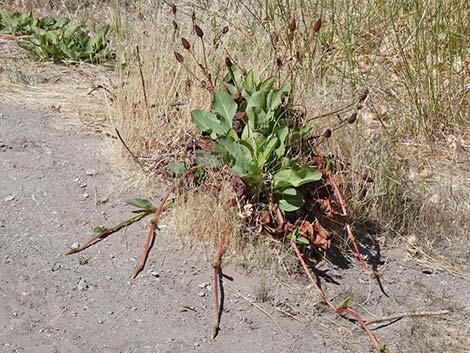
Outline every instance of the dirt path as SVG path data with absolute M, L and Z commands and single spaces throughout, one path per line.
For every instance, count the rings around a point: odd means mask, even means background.
M 208 338 L 213 319 L 210 259 L 213 253 L 199 250 L 188 250 L 182 240 L 165 235 L 159 237 L 143 274 L 132 282 L 130 275 L 143 245 L 145 222 L 130 227 L 77 255 L 66 257 L 62 254 L 75 241 L 83 240 L 94 226 L 113 223 L 130 210 L 120 201 L 126 197 L 146 197 L 135 192 L 123 193 L 109 166 L 98 157 L 100 142 L 99 137 L 59 131 L 48 127 L 45 117 L 39 113 L 0 104 L 0 346 L 1 352 L 97 352 L 101 353 L 184 352 L 367 352 L 371 351 L 369 341 L 357 326 L 322 309 L 311 314 L 313 323 L 306 326 L 294 320 L 281 317 L 271 305 L 259 304 L 273 316 L 273 320 L 239 296 L 238 290 L 250 301 L 259 279 L 247 277 L 232 270 L 235 281 L 227 286 L 224 312 L 220 334 L 215 341 Z M 335 277 L 339 283 L 330 291 L 338 301 L 343 293 L 351 294 L 360 304 L 360 311 L 379 316 L 398 311 L 453 309 L 452 317 L 417 320 L 407 319 L 375 332 L 401 352 L 466 352 L 468 337 L 469 284 L 467 280 L 432 269 L 426 272 L 407 263 L 400 250 L 385 252 L 387 263 L 382 281 L 389 297 L 384 296 L 375 283 L 367 282 L 357 269 L 336 271 Z M 298 309 L 304 304 L 300 299 L 280 298 Z M 305 283 L 301 280 L 299 285 L 305 293 Z

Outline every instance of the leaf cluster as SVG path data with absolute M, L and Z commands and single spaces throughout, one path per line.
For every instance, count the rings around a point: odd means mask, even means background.
M 37 18 L 32 11 L 25 13 L 15 13 L 10 15 L 5 11 L 0 11 L 0 32 L 15 35 L 29 35 L 32 37 L 20 41 L 19 46 L 35 55 L 40 60 L 51 60 L 57 62 L 64 62 L 73 63 L 77 62 L 100 63 L 108 61 L 112 59 L 114 55 L 114 51 L 109 43 L 108 37 L 111 31 L 110 25 L 105 25 L 99 28 L 94 36 L 91 33 L 92 28 L 88 25 L 84 24 L 74 25 L 70 23 L 70 19 L 66 17 L 55 18 L 48 16 L 41 19 Z
M 304 198 L 298 187 L 321 179 L 322 175 L 320 171 L 307 165 L 300 164 L 298 156 L 291 154 L 292 146 L 301 141 L 310 133 L 311 127 L 299 126 L 292 118 L 292 101 L 290 85 L 284 85 L 276 89 L 276 78 L 272 77 L 262 80 L 257 72 L 251 70 L 244 74 L 235 65 L 231 65 L 223 82 L 224 88 L 215 93 L 210 110 L 193 110 L 192 121 L 215 142 L 212 153 L 218 156 L 238 174 L 243 180 L 252 194 L 262 200 L 272 195 L 283 211 L 295 211 L 303 206 Z

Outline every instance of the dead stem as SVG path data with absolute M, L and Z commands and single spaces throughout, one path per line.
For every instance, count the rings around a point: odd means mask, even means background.
M 376 319 L 367 321 L 367 325 L 381 323 L 385 322 L 398 320 L 407 317 L 414 317 L 433 316 L 446 315 L 450 313 L 450 311 L 448 310 L 443 310 L 439 311 L 429 311 L 417 312 L 401 313 L 383 317 L 383 318 Z
M 147 117 L 149 121 L 151 120 L 151 116 L 150 109 L 147 96 L 147 92 L 143 73 L 141 60 L 139 46 L 136 46 L 136 53 L 139 69 L 141 80 L 141 82 L 143 93 L 145 104 L 146 105 Z

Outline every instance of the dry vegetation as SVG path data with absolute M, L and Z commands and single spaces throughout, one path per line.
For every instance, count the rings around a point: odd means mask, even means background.
M 178 10 L 174 19 L 170 3 L 150 0 L 130 1 L 41 1 L 16 0 L 2 3 L 7 10 L 35 9 L 40 13 L 62 14 L 99 25 L 112 19 L 119 59 L 127 62 L 126 66 L 118 65 L 113 85 L 105 84 L 117 94 L 114 102 L 108 97 L 96 101 L 97 106 L 109 103 L 109 127 L 118 129 L 128 146 L 150 172 L 178 155 L 196 130 L 190 120 L 190 110 L 208 107 L 211 96 L 195 82 L 189 85 L 187 79 L 192 77 L 174 58 L 173 50 L 182 51 L 180 36 L 188 38 L 197 52 L 201 50 L 192 31 L 192 11 L 210 39 L 217 39 L 218 44 L 207 48 L 208 64 L 216 81 L 220 81 L 224 71 L 223 58 L 228 55 L 242 67 L 257 69 L 266 77 L 275 72 L 277 57 L 285 61 L 289 55 L 285 48 L 305 54 L 291 78 L 296 100 L 305 111 L 307 119 L 349 103 L 368 87 L 370 94 L 356 126 L 336 132 L 322 147 L 322 153 L 332 155 L 342 167 L 338 176 L 358 228 L 369 223 L 379 224 L 380 231 L 396 236 L 412 236 L 413 253 L 423 261 L 440 258 L 437 262 L 445 267 L 464 266 L 469 254 L 463 246 L 468 229 L 468 158 L 470 138 L 469 126 L 470 76 L 468 19 L 470 6 L 463 0 L 423 2 L 399 0 L 390 2 L 353 0 L 344 2 L 278 1 L 175 2 Z M 173 213 L 178 219 L 184 214 L 185 223 L 177 222 L 178 234 L 197 229 L 196 235 L 212 236 L 207 230 L 219 231 L 218 227 L 205 227 L 204 220 L 210 219 L 220 201 L 216 196 L 185 195 Z M 34 75 L 12 69 L 8 72 L 10 81 L 31 80 Z M 334 123 L 335 116 L 313 121 L 319 133 Z M 119 142 L 113 145 L 114 156 L 123 157 L 133 164 L 126 149 Z M 216 212 L 222 220 L 240 221 L 237 212 L 223 215 L 223 206 Z M 288 36 L 292 17 L 298 22 L 294 39 Z M 287 61 L 280 73 L 281 80 L 290 75 Z M 322 19 L 321 31 L 315 34 L 314 27 L 318 18 Z M 87 66 L 77 70 L 95 78 Z M 196 64 L 187 59 L 186 64 L 197 71 Z M 68 97 L 74 98 L 72 84 Z M 229 33 L 220 35 L 226 25 Z M 176 32 L 172 20 L 179 24 Z M 363 182 L 365 177 L 374 182 Z M 47 66 L 41 72 L 50 72 Z
M 358 116 L 357 124 L 337 131 L 320 148 L 322 154 L 332 156 L 338 167 L 337 176 L 347 200 L 358 239 L 373 236 L 394 244 L 404 243 L 410 253 L 418 262 L 465 276 L 470 258 L 466 242 L 470 229 L 470 128 L 470 31 L 468 27 L 470 7 L 464 0 L 438 0 L 426 2 L 416 0 L 282 1 L 175 1 L 177 11 L 174 17 L 170 2 L 153 0 L 115 1 L 16 1 L 2 2 L 7 9 L 35 9 L 40 13 L 63 14 L 100 25 L 112 19 L 118 58 L 112 83 L 110 73 L 86 66 L 59 69 L 43 63 L 25 70 L 19 61 L 3 53 L 0 57 L 10 69 L 0 71 L 0 77 L 9 81 L 9 89 L 1 92 L 8 100 L 18 99 L 19 85 L 47 87 L 54 98 L 61 92 L 61 110 L 68 112 L 79 106 L 83 116 L 101 118 L 107 114 L 107 131 L 113 133 L 116 128 L 127 146 L 114 138 L 109 157 L 121 163 L 141 180 L 161 181 L 155 171 L 183 154 L 197 132 L 191 121 L 191 110 L 208 108 L 212 96 L 189 72 L 198 70 L 197 64 L 185 55 L 185 63 L 189 71 L 175 59 L 174 51 L 183 52 L 181 37 L 187 38 L 198 55 L 203 53 L 193 29 L 193 10 L 196 23 L 203 28 L 210 43 L 217 43 L 206 48 L 208 66 L 216 83 L 220 83 L 225 72 L 224 59 L 227 55 L 242 68 L 258 70 L 265 77 L 277 74 L 280 81 L 289 80 L 297 103 L 305 113 L 305 121 L 355 101 L 366 87 L 370 94 Z M 260 241 L 255 229 L 243 227 L 243 210 L 226 207 L 233 194 L 227 182 L 219 192 L 177 192 L 176 204 L 169 212 L 176 233 L 216 244 L 220 233 L 227 223 L 234 225 L 227 243 L 234 249 L 245 248 L 238 256 L 257 260 L 260 265 L 282 272 L 289 261 L 275 240 Z M 311 120 L 318 134 L 335 124 L 337 117 L 333 116 Z M 92 100 L 84 89 L 92 85 L 102 85 L 113 92 Z M 41 92 L 24 96 L 48 107 L 52 97 Z M 77 81 L 49 81 L 60 76 L 65 70 L 77 77 Z M 288 58 L 298 52 L 303 53 L 301 63 L 295 66 Z M 428 332 L 427 324 L 414 323 L 415 332 Z M 288 31 L 294 17 L 297 27 L 294 36 Z M 88 84 L 77 90 L 83 77 L 89 77 Z M 266 298 L 265 288 L 260 286 L 259 297 Z M 434 342 L 422 341 L 423 347 L 431 346 Z M 321 31 L 314 30 L 320 17 Z M 248 261 L 243 261 L 244 266 L 252 268 Z M 280 58 L 283 67 L 278 71 Z

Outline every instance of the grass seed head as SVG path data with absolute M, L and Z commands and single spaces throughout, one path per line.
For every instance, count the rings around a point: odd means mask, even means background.
M 183 56 L 179 53 L 175 51 L 174 54 L 176 58 L 176 59 L 179 63 L 183 63 L 184 61 L 184 60 Z
M 348 118 L 347 121 L 349 124 L 353 124 L 356 121 L 357 117 L 357 113 L 356 112 L 352 113 Z
M 197 25 L 194 25 L 194 30 L 197 36 L 201 38 L 203 38 L 204 34 L 204 33 L 201 28 Z
M 225 26 L 222 31 L 222 34 L 224 34 L 228 33 L 229 29 L 229 27 L 227 26 Z
M 295 17 L 293 17 L 290 23 L 290 24 L 289 28 L 291 32 L 294 32 L 296 29 L 296 21 Z
M 188 40 L 183 37 L 182 36 L 181 40 L 183 47 L 187 50 L 191 50 L 191 46 Z
M 332 130 L 328 128 L 326 129 L 325 129 L 322 135 L 323 137 L 327 139 L 331 137 L 332 133 Z
M 368 97 L 369 91 L 368 89 L 365 89 L 361 95 L 360 95 L 358 99 L 359 103 L 360 103 L 364 102 L 367 97 Z
M 171 6 L 173 15 L 175 16 L 177 11 L 176 5 L 173 3 Z
M 225 65 L 229 68 L 233 67 L 232 66 L 232 62 L 230 58 L 231 57 L 226 57 L 225 60 Z
M 313 29 L 315 33 L 319 31 L 321 27 L 322 23 L 321 18 L 320 17 L 315 23 Z
M 178 29 L 178 25 L 176 21 L 174 19 L 172 22 L 174 30 L 177 31 Z

